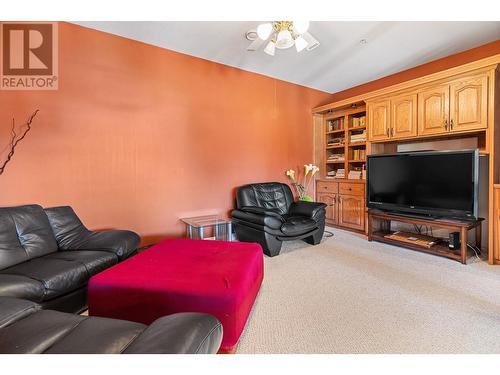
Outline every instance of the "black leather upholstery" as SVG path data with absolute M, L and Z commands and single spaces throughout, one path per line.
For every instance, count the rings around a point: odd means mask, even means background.
M 86 302 L 82 295 L 90 277 L 116 264 L 136 251 L 140 241 L 139 235 L 129 231 L 92 232 L 85 227 L 70 207 L 57 207 L 44 210 L 40 205 L 28 205 L 18 207 L 0 208 L 0 296 L 23 298 L 62 310 L 76 312 L 85 308 Z
M 148 327 L 143 324 L 120 320 L 76 315 L 48 310 L 40 310 L 40 306 L 30 301 L 0 297 L 0 354 L 28 353 L 35 354 L 42 353 L 65 354 L 116 354 L 120 353 L 135 354 L 169 353 L 173 354 L 192 353 L 217 353 L 222 339 L 222 327 L 219 321 L 211 315 L 198 313 L 182 313 L 159 318 Z
M 92 232 L 85 227 L 71 207 L 67 206 L 63 206 L 44 209 L 47 215 L 54 234 L 56 238 L 59 249 L 64 250 L 83 250 L 96 249 L 104 251 L 112 252 L 118 256 L 120 260 L 126 258 L 136 251 L 140 238 L 137 234 L 131 231 L 121 230 L 116 230 L 100 232 Z
M 310 244 L 319 244 L 323 235 L 325 223 L 326 205 L 322 203 L 306 202 L 302 201 L 294 202 L 292 192 L 288 185 L 275 182 L 270 183 L 250 184 L 238 188 L 236 195 L 237 207 L 232 213 L 235 231 L 240 241 L 257 242 L 261 244 L 265 253 L 270 256 L 278 255 L 281 248 L 282 240 L 303 239 Z

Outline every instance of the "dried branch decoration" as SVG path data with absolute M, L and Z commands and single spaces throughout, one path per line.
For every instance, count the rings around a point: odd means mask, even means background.
M 0 176 L 4 173 L 6 166 L 9 163 L 15 152 L 15 149 L 19 143 L 21 141 L 25 138 L 27 134 L 31 129 L 31 125 L 34 118 L 39 111 L 38 109 L 30 116 L 25 124 L 18 129 L 20 130 L 26 126 L 26 128 L 18 135 L 16 131 L 15 124 L 15 119 L 12 120 L 12 127 L 11 131 L 12 135 L 10 145 L 10 150 L 5 161 L 0 165 Z

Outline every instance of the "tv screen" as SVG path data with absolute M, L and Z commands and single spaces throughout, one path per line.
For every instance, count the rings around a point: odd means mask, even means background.
M 433 216 L 468 218 L 477 218 L 478 170 L 478 150 L 466 150 L 464 151 L 416 152 L 385 155 L 373 155 L 367 157 L 367 207 Z

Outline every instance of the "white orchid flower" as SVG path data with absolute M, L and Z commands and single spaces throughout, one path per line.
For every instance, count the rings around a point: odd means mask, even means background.
M 319 167 L 315 166 L 313 166 L 312 172 L 311 176 L 313 176 L 320 170 Z
M 295 171 L 292 169 L 286 171 L 286 175 L 292 180 L 293 183 L 295 180 Z
M 310 172 L 312 171 L 313 167 L 313 165 L 311 164 L 307 164 L 309 165 L 304 165 L 305 171 L 305 175 L 306 177 L 309 173 Z

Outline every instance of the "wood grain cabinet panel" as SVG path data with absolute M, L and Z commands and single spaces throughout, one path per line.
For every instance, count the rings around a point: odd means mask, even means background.
M 500 185 L 496 185 L 494 191 L 494 216 L 493 220 L 494 224 L 494 259 L 495 263 L 500 263 Z
M 392 139 L 409 138 L 417 136 L 417 94 L 398 96 L 391 99 L 391 129 L 390 134 Z
M 390 109 L 390 100 L 381 100 L 383 101 L 372 102 L 367 103 L 368 121 L 368 141 L 375 141 L 386 140 L 390 138 L 390 117 L 389 113 Z
M 337 222 L 337 194 L 321 193 L 318 192 L 317 197 L 317 201 L 320 202 L 324 203 L 327 205 L 326 212 L 326 217 L 327 223 L 332 224 L 336 224 Z
M 447 133 L 449 130 L 449 99 L 450 85 L 442 85 L 426 89 L 418 93 L 418 135 L 427 135 Z
M 456 132 L 487 128 L 487 106 L 488 84 L 488 79 L 487 75 L 481 75 L 460 80 L 451 84 L 450 89 L 450 132 Z
M 340 194 L 338 197 L 338 225 L 359 230 L 364 230 L 364 217 L 365 219 L 364 211 L 365 209 L 364 198 L 360 196 L 348 195 Z

